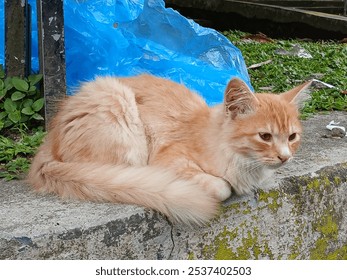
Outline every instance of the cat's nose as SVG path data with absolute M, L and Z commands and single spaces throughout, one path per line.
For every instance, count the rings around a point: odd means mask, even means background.
M 278 156 L 279 160 L 283 163 L 287 162 L 290 158 L 290 156 L 280 155 L 282 156 Z

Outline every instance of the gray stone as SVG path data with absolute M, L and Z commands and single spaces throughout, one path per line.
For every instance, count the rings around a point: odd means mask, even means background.
M 150 210 L 135 206 L 62 200 L 55 196 L 34 194 L 23 181 L 0 182 L 0 259 L 327 259 L 347 259 L 347 138 L 323 138 L 326 126 L 332 119 L 347 127 L 347 113 L 335 112 L 327 115 L 318 115 L 304 122 L 304 134 L 302 147 L 293 161 L 277 172 L 276 176 L 264 184 L 264 190 L 260 190 L 249 196 L 233 197 L 224 203 L 218 216 L 204 227 L 189 227 L 181 225 L 171 225 L 166 218 Z

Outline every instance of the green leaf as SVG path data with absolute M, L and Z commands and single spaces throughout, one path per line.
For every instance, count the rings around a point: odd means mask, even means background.
M 8 114 L 7 112 L 0 112 L 0 120 L 4 119 Z
M 0 89 L 3 89 L 5 85 L 3 81 L 3 80 L 0 79 Z
M 32 109 L 31 107 L 26 107 L 22 109 L 21 112 L 26 115 L 33 115 L 35 113 Z
M 0 100 L 6 95 L 6 91 L 4 89 L 0 89 Z
M 28 92 L 36 92 L 37 88 L 35 86 L 31 85 L 28 90 Z
M 12 79 L 8 77 L 7 77 L 4 82 L 5 86 L 5 88 L 7 91 L 13 88 Z
M 38 74 L 36 75 L 32 75 L 28 76 L 28 79 L 30 83 L 30 85 L 33 85 L 31 86 L 35 85 L 42 80 L 43 75 L 42 74 Z
M 29 85 L 26 81 L 21 79 L 17 77 L 13 77 L 12 79 L 12 83 L 15 88 L 20 91 L 27 91 L 29 89 Z
M 31 107 L 33 104 L 33 100 L 31 99 L 28 99 L 24 100 L 24 101 L 22 105 L 22 107 Z
M 33 119 L 38 120 L 44 120 L 44 119 L 40 114 L 36 113 L 32 116 Z
M 25 97 L 25 94 L 19 91 L 15 91 L 17 92 L 14 92 L 11 96 L 12 101 L 16 101 L 21 99 Z
M 20 111 L 15 111 L 13 112 L 12 112 L 8 114 L 8 118 L 14 123 L 18 123 L 21 118 L 21 114 Z
M 44 103 L 44 98 L 41 98 L 37 100 L 33 103 L 32 108 L 35 112 L 36 112 L 40 111 L 43 107 Z
M 24 114 L 21 115 L 20 123 L 24 123 L 28 121 L 29 120 L 29 116 Z
M 4 123 L 1 119 L 0 121 L 0 131 L 3 127 L 4 129 Z
M 9 98 L 7 98 L 4 103 L 4 108 L 6 112 L 11 113 L 9 112 L 14 112 L 16 109 L 16 104 Z
M 13 125 L 13 123 L 10 119 L 6 118 L 8 119 L 5 119 L 4 124 L 4 128 L 7 128 Z
M 34 91 L 27 91 L 27 96 L 31 98 L 35 99 L 39 98 L 39 96 L 35 97 L 37 95 L 37 91 L 36 90 Z

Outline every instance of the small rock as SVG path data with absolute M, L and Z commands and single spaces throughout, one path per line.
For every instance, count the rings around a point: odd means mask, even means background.
M 334 138 L 343 138 L 345 135 L 345 131 L 343 129 L 336 127 L 332 129 L 331 132 L 331 137 Z
M 323 138 L 333 138 L 337 139 L 345 137 L 346 135 L 344 130 L 340 128 L 336 127 L 334 128 L 333 128 L 327 133 L 320 136 Z

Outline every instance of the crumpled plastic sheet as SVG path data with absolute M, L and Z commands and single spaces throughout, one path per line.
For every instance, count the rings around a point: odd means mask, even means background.
M 87 81 L 92 79 L 97 75 L 131 76 L 143 73 L 149 73 L 161 77 L 165 77 L 184 84 L 202 95 L 210 106 L 219 103 L 223 100 L 224 90 L 228 81 L 232 77 L 239 77 L 251 87 L 246 67 L 241 52 L 226 38 L 216 30 L 205 28 L 182 16 L 176 10 L 165 8 L 164 0 L 64 0 L 65 37 L 67 84 L 69 94 L 82 81 Z M 36 0 L 28 0 L 33 7 L 33 14 L 36 18 Z M 37 39 L 33 37 L 34 51 L 34 56 L 37 49 Z M 0 48 L 0 64 L 3 57 L 3 52 Z M 38 67 L 33 57 L 33 67 Z M 4 0 L 0 0 L 1 5 Z
M 290 50 L 280 49 L 275 50 L 275 54 L 281 55 L 292 56 L 309 59 L 313 58 L 311 54 L 306 50 L 304 48 L 297 44 L 292 44 L 292 48 Z
M 330 130 L 331 130 L 335 128 L 337 128 L 343 131 L 343 133 L 346 133 L 346 128 L 342 126 L 339 126 L 340 122 L 336 122 L 333 120 L 325 127 Z

